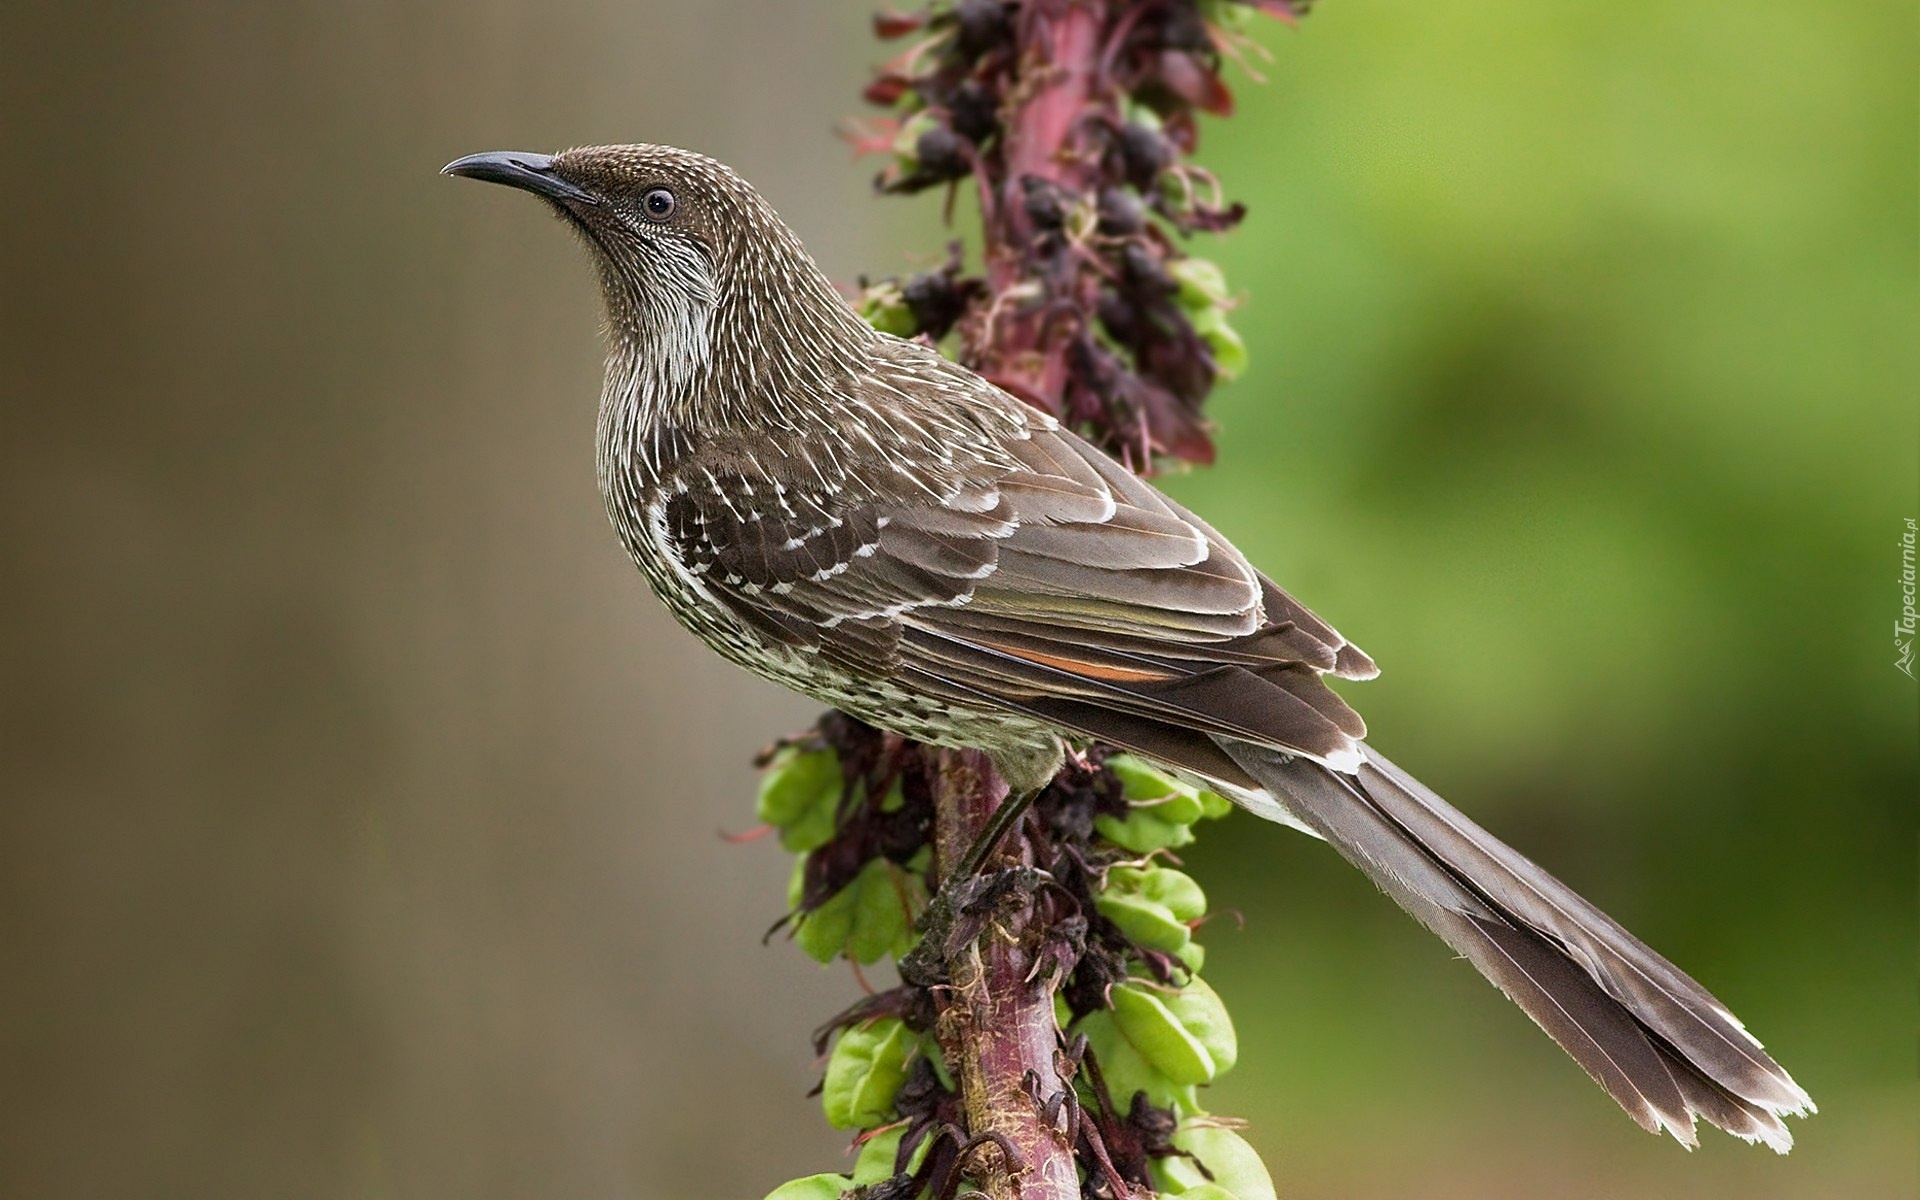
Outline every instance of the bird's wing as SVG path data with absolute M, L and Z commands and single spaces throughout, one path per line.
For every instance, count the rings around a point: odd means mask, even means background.
M 1351 753 L 1365 729 L 1359 717 L 1320 681 L 1326 672 L 1364 679 L 1375 672 L 1365 655 L 1258 572 L 1219 534 L 1090 444 L 1003 393 L 959 373 L 937 409 L 922 402 L 943 360 L 908 359 L 913 381 L 879 375 L 851 420 L 862 425 L 831 453 L 817 439 L 746 456 L 723 439 L 681 463 L 662 503 L 664 528 L 686 569 L 735 614 L 776 642 L 823 656 L 840 668 L 977 706 L 1005 708 L 1231 779 L 1240 775 L 1203 734 L 1236 737 L 1332 761 Z

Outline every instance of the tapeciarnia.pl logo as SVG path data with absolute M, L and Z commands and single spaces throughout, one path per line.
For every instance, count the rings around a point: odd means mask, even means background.
M 1900 577 L 1903 605 L 1900 618 L 1895 623 L 1896 668 L 1914 679 L 1914 639 L 1916 628 L 1916 568 L 1915 561 L 1916 539 L 1916 519 L 1908 518 L 1901 538 L 1902 568 Z

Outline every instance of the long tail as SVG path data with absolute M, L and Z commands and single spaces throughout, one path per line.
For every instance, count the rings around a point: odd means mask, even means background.
M 1356 775 L 1254 744 L 1217 738 L 1223 750 L 1270 791 L 1283 811 L 1261 813 L 1316 832 L 1517 1003 L 1642 1126 L 1655 1133 L 1665 1129 L 1690 1148 L 1696 1144 L 1695 1117 L 1785 1154 L 1793 1139 L 1781 1118 L 1815 1111 L 1814 1103 L 1725 1007 L 1696 982 L 1544 870 L 1484 830 L 1368 746 Z M 1260 812 L 1263 796 L 1246 805 Z

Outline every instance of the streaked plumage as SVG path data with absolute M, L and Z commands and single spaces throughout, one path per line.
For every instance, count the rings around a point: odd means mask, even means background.
M 597 437 L 600 484 L 618 534 L 674 615 L 733 662 L 885 728 L 928 742 L 988 749 L 1015 788 L 1038 787 L 1059 766 L 1062 734 L 1128 747 L 1219 788 L 1252 811 L 1320 835 L 1512 997 L 1643 1126 L 1694 1143 L 1694 1116 L 1784 1152 L 1792 1143 L 1780 1116 L 1811 1111 L 1810 1099 L 1711 994 L 1571 891 L 1473 823 L 1366 745 L 1364 723 L 1322 677 L 1371 678 L 1374 663 L 1260 572 L 1209 526 L 1057 422 L 920 344 L 874 332 L 845 305 L 774 210 L 724 165 L 671 147 L 637 146 L 465 158 L 448 169 L 544 194 L 592 246 L 606 296 L 611 345 Z M 665 217 L 645 207 L 667 192 Z

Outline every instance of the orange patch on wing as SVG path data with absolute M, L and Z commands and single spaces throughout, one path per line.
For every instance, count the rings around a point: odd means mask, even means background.
M 1018 649 L 996 644 L 996 649 L 1011 656 L 1085 677 L 1111 682 L 1133 683 L 1166 681 L 1177 677 L 1176 672 L 1124 667 L 1102 663 L 1095 663 L 1063 656 L 1051 655 L 1028 649 Z

